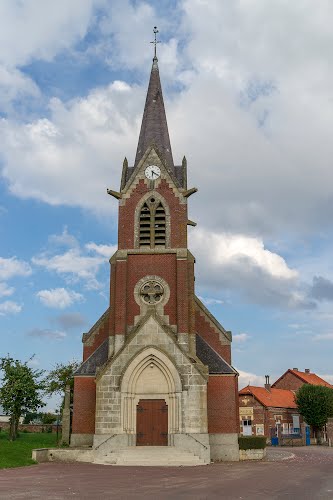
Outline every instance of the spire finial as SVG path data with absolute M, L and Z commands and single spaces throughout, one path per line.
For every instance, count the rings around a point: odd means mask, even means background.
M 157 40 L 157 33 L 159 33 L 159 31 L 156 26 L 155 26 L 153 30 L 154 36 L 154 40 L 155 41 L 149 42 L 154 44 L 154 57 L 153 59 L 154 61 L 158 59 L 157 58 L 156 45 L 161 42 Z

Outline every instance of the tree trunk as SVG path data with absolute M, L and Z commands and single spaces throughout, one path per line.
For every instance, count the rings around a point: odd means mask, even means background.
M 19 418 L 21 417 L 14 414 L 12 414 L 10 418 L 9 440 L 12 441 L 16 440 L 18 433 Z
M 317 441 L 317 445 L 321 445 L 322 443 L 322 429 L 318 427 L 314 429 L 315 431 L 315 436 Z
M 16 427 L 15 416 L 13 415 L 11 415 L 10 420 L 9 438 L 10 441 L 14 441 L 16 438 Z

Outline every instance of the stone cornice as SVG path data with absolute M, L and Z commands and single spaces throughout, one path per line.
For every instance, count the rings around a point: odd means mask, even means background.
M 153 248 L 155 249 L 141 247 L 137 249 L 120 249 L 115 252 L 112 256 L 109 261 L 112 264 L 118 261 L 127 261 L 128 255 L 153 254 L 176 254 L 176 258 L 179 260 L 188 260 L 195 263 L 195 259 L 191 252 L 186 248 Z

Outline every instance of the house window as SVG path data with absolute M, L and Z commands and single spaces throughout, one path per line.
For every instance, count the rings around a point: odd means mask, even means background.
M 242 422 L 242 433 L 244 436 L 251 435 L 252 435 L 252 420 L 248 419 L 243 419 Z
M 299 415 L 292 415 L 293 423 L 292 425 L 293 429 L 292 433 L 299 434 L 300 432 L 300 419 Z
M 287 423 L 282 423 L 282 434 L 289 434 L 289 424 Z
M 143 204 L 140 212 L 139 225 L 139 243 L 140 247 L 144 246 L 152 248 L 159 247 L 159 246 L 164 247 L 166 243 L 166 217 L 165 210 L 161 202 L 152 197 Z
M 262 424 L 256 424 L 256 435 L 261 436 L 265 435 L 264 434 L 264 425 Z

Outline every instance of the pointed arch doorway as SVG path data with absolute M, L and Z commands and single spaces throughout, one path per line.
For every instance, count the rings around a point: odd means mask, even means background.
M 140 399 L 137 405 L 137 421 L 136 425 L 137 429 L 137 440 L 136 442 L 137 446 L 168 446 L 168 407 L 164 399 Z
M 123 424 L 123 432 L 133 436 L 132 445 L 145 446 L 167 446 L 170 442 L 169 436 L 179 432 L 181 425 L 181 401 L 182 389 L 180 377 L 175 366 L 166 355 L 156 348 L 149 347 L 140 352 L 128 365 L 123 375 L 121 383 L 121 393 Z

